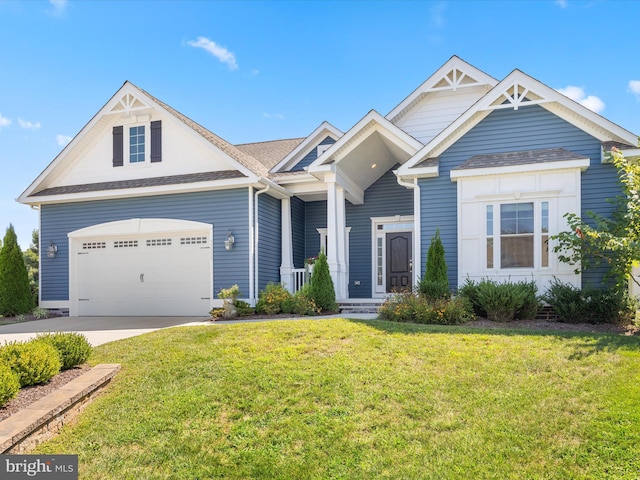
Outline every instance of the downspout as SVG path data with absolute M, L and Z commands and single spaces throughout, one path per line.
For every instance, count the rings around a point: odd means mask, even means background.
M 36 205 L 30 205 L 31 209 L 38 211 L 38 306 L 42 305 L 42 267 L 42 257 L 41 259 L 42 251 L 42 234 L 41 221 L 42 223 L 41 215 L 41 211 L 40 204 Z
M 266 188 L 256 192 L 254 197 L 255 199 L 255 217 L 254 236 L 255 234 L 254 243 L 254 279 L 253 292 L 256 297 L 252 297 L 257 300 L 257 296 L 259 293 L 259 224 L 259 209 L 258 196 L 263 193 L 265 193 L 270 190 L 272 184 L 268 183 L 267 184 Z
M 403 181 L 400 176 L 397 175 L 397 170 L 393 172 L 396 176 L 398 184 L 414 191 L 414 235 L 415 239 L 413 249 L 413 268 L 414 286 L 416 286 L 419 280 L 421 269 L 421 222 L 420 189 L 417 176 L 413 178 L 413 183 Z
M 253 301 L 255 295 L 254 288 L 254 269 L 253 271 L 255 253 L 254 248 L 254 238 L 255 234 L 254 229 L 254 218 L 253 213 L 254 207 L 253 203 L 254 195 L 254 187 L 250 185 L 248 190 L 249 196 L 248 200 L 249 206 L 249 266 L 249 297 L 250 301 Z

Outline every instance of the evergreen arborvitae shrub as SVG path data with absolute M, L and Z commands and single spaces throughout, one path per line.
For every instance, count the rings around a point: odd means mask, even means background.
M 447 272 L 447 267 L 445 259 L 445 251 L 440 236 L 439 228 L 437 229 L 435 235 L 431 238 L 431 242 L 427 253 L 426 268 L 425 275 L 420 281 L 418 285 L 418 290 L 422 295 L 428 299 L 433 300 L 446 297 L 450 294 Z
M 25 342 L 18 342 L 7 344 L 0 348 L 0 362 L 4 362 L 17 374 L 21 387 L 43 383 L 47 382 L 60 371 L 62 365 L 58 351 L 53 346 L 36 340 Z
M 0 315 L 9 316 L 13 316 L 30 312 L 34 306 L 28 274 L 13 226 L 11 225 L 7 228 L 0 254 Z
M 16 396 L 20 388 L 20 383 L 17 374 L 7 365 L 0 361 L 0 407 L 4 406 L 8 402 Z
M 310 295 L 318 308 L 323 311 L 337 311 L 334 285 L 330 275 L 327 259 L 325 254 L 321 251 L 317 260 L 314 264 L 313 272 L 310 283 Z
M 66 370 L 86 362 L 91 352 L 92 348 L 86 337 L 82 334 L 74 333 L 67 333 L 57 332 L 38 335 L 36 338 L 37 340 L 48 344 L 54 347 L 59 354 L 62 366 L 61 369 Z

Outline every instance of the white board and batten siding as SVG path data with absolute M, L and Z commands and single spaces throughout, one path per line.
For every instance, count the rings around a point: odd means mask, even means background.
M 397 121 L 396 125 L 425 145 L 447 127 L 478 100 L 486 91 L 486 87 L 479 86 L 459 89 L 455 91 L 451 90 L 432 92 L 423 97 L 421 101 Z
M 487 205 L 494 205 L 494 223 L 498 221 L 499 205 L 509 203 L 532 202 L 536 211 L 536 219 L 535 226 L 536 234 L 540 239 L 540 224 L 538 220 L 541 202 L 548 202 L 549 237 L 568 228 L 563 216 L 567 212 L 580 214 L 580 168 L 516 174 L 490 175 L 458 178 L 458 243 L 459 255 L 458 278 L 459 284 L 463 284 L 466 279 L 477 281 L 487 278 L 499 281 L 535 281 L 540 292 L 544 292 L 554 277 L 565 283 L 570 283 L 577 287 L 581 287 L 581 276 L 575 273 L 572 266 L 559 262 L 553 251 L 553 242 L 549 240 L 548 266 L 541 267 L 539 243 L 535 252 L 534 268 L 499 268 L 499 224 L 494 227 L 494 243 L 498 245 L 494 250 L 494 268 L 487 268 Z
M 212 226 L 204 223 L 164 219 L 133 219 L 102 224 L 69 233 L 70 251 L 70 316 L 207 316 L 212 304 Z

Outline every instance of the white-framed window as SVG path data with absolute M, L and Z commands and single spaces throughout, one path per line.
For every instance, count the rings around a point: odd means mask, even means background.
M 145 161 L 146 145 L 146 140 L 145 125 L 135 126 L 129 127 L 129 163 L 140 163 Z
M 524 269 L 545 268 L 549 267 L 549 201 L 543 200 L 497 203 L 486 205 L 486 269 Z

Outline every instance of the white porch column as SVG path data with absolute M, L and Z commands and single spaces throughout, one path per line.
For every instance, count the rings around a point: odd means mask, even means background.
M 336 299 L 344 299 L 348 297 L 347 286 L 346 255 L 345 218 L 345 197 L 343 187 L 339 186 L 334 182 L 330 181 L 327 185 L 327 258 L 330 272 L 336 293 Z
M 290 198 L 283 198 L 281 201 L 281 265 L 280 269 L 281 281 L 285 289 L 294 294 L 293 270 L 294 268 L 293 258 L 292 237 L 291 208 Z

